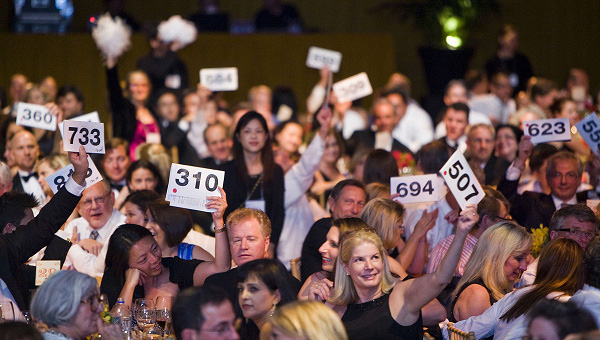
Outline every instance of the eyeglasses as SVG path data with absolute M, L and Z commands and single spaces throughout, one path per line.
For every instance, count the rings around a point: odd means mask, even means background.
M 85 299 L 80 301 L 80 303 L 86 304 L 90 303 L 90 309 L 93 311 L 100 309 L 105 301 L 105 299 L 102 295 L 98 293 L 95 293 L 89 297 Z
M 488 215 L 492 218 L 498 221 L 513 222 L 514 222 L 513 217 L 509 215 L 506 216 L 508 217 L 503 217 L 496 215 Z
M 556 179 L 565 177 L 569 180 L 575 180 L 578 178 L 578 174 L 573 172 L 571 172 L 564 174 L 564 175 L 558 172 L 555 172 L 551 174 L 551 178 Z
M 590 239 L 596 236 L 596 234 L 594 233 L 588 232 L 584 232 L 578 229 L 569 229 L 565 228 L 563 229 L 558 229 L 557 231 L 569 232 L 569 233 L 572 237 L 576 237 L 578 238 L 582 236 L 583 234 L 588 239 Z
M 92 206 L 92 202 L 94 202 L 98 205 L 104 205 L 105 203 L 105 199 L 112 193 L 110 192 L 106 195 L 101 197 L 97 197 L 93 199 L 88 199 L 82 202 L 81 203 L 82 207 L 86 208 L 90 208 Z

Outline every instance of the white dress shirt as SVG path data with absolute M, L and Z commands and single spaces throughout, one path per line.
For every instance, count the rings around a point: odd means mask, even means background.
M 433 124 L 431 118 L 428 113 L 417 104 L 411 101 L 408 106 L 405 114 L 393 130 L 392 135 L 394 138 L 407 147 L 414 153 L 415 153 L 424 145 L 432 141 L 434 136 L 433 129 Z
M 43 190 L 36 177 L 31 177 L 26 183 L 22 177 L 27 176 L 33 173 L 33 172 L 28 173 L 28 172 L 19 169 L 18 172 L 19 178 L 21 182 L 24 192 L 29 194 L 33 194 L 38 201 L 42 204 L 46 201 L 46 196 L 43 191 Z
M 469 125 L 482 124 L 487 124 L 491 125 L 491 121 L 488 116 L 483 113 L 474 110 L 470 110 L 469 115 Z M 436 126 L 435 133 L 435 138 L 438 139 L 446 135 L 446 128 L 445 124 L 443 120 Z
M 475 96 L 469 101 L 469 106 L 471 110 L 484 113 L 491 119 L 495 120 L 500 124 L 507 124 L 510 116 L 516 112 L 516 102 L 512 98 L 505 104 L 500 98 L 493 94 L 486 94 L 484 95 Z
M 106 224 L 97 230 L 99 234 L 96 241 L 103 244 L 100 254 L 96 256 L 87 252 L 80 246 L 76 244 L 70 247 L 65 260 L 64 267 L 73 265 L 76 270 L 87 274 L 91 276 L 102 276 L 104 271 L 104 264 L 109 241 L 110 237 L 118 227 L 124 223 L 126 217 L 114 208 L 112 214 Z M 92 229 L 84 218 L 81 217 L 74 220 L 67 225 L 64 230 L 55 234 L 65 239 L 72 237 L 73 229 L 76 225 L 79 236 L 79 240 L 89 239 Z

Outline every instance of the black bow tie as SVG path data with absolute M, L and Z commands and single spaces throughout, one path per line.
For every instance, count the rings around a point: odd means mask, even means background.
M 124 184 L 117 184 L 111 183 L 111 188 L 115 189 L 120 192 L 124 186 Z
M 28 182 L 30 178 L 31 179 L 33 176 L 36 179 L 38 179 L 38 174 L 35 172 L 25 176 L 22 175 L 21 177 L 24 182 Z

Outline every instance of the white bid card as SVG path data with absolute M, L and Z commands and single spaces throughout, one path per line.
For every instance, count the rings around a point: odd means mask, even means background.
M 203 168 L 173 163 L 171 167 L 167 191 L 165 199 L 173 206 L 212 213 L 215 209 L 208 209 L 205 207 L 208 202 L 207 197 L 214 196 L 221 196 L 220 192 L 218 188 L 223 186 L 224 178 L 224 171 Z
M 485 194 L 481 186 L 461 151 L 457 150 L 440 170 L 440 172 L 444 179 L 449 189 L 452 193 L 460 206 L 463 210 L 467 208 L 466 203 L 478 204 L 485 195 Z
M 428 175 L 408 176 L 394 177 L 390 178 L 390 182 L 391 194 L 398 194 L 399 196 L 393 200 L 404 204 L 408 203 L 431 202 L 438 201 L 439 197 L 438 181 L 438 177 L 435 173 Z
M 61 169 L 46 177 L 46 181 L 54 194 L 64 186 L 67 181 L 72 175 L 74 171 L 74 168 L 72 164 L 69 164 Z M 86 175 L 86 184 L 85 188 L 88 188 L 93 185 L 97 183 L 103 179 L 100 173 L 92 160 L 88 154 L 88 160 L 89 166 Z
M 557 118 L 553 119 L 543 119 L 523 122 L 523 127 L 524 135 L 531 136 L 531 142 L 535 144 L 539 143 L 555 141 L 570 141 L 571 137 L 570 124 L 568 118 Z
M 98 123 L 81 121 L 67 120 L 64 123 L 63 146 L 63 150 L 66 151 L 78 152 L 79 146 L 83 146 L 87 153 L 94 153 L 105 154 L 104 127 L 104 123 Z
M 42 285 L 47 278 L 52 274 L 60 270 L 60 260 L 45 260 L 43 261 L 41 260 L 36 262 L 36 268 L 35 285 L 38 286 Z
M 78 121 L 85 121 L 99 123 L 101 122 L 97 111 L 93 111 L 93 112 L 75 117 L 74 118 L 70 118 L 69 120 Z M 64 124 L 64 122 L 62 122 L 58 124 L 59 130 L 61 134 L 61 138 L 63 136 Z
M 363 72 L 358 74 L 340 81 L 333 84 L 333 90 L 335 93 L 339 102 L 350 102 L 367 96 L 374 93 L 367 75 L 365 72 Z
M 227 68 L 206 68 L 200 70 L 200 81 L 201 85 L 207 88 L 212 91 L 234 91 L 238 89 L 238 69 L 235 67 L 229 67 Z
M 321 69 L 327 67 L 331 72 L 336 73 L 339 71 L 341 63 L 342 55 L 340 52 L 335 51 L 317 47 L 313 47 L 315 46 L 309 48 L 306 64 L 307 67 L 317 69 Z
M 29 127 L 38 128 L 46 130 L 55 131 L 57 124 L 57 119 L 45 106 L 19 102 L 17 105 L 17 116 L 16 121 L 17 125 L 27 126 Z
M 595 112 L 588 115 L 575 125 L 579 133 L 588 145 L 593 152 L 597 154 L 599 153 L 600 139 L 600 119 Z

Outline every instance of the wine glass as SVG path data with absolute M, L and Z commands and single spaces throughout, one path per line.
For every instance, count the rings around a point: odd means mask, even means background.
M 153 308 L 149 307 L 149 305 L 138 306 L 135 315 L 137 323 L 140 328 L 145 330 L 153 327 L 156 321 L 155 316 L 155 312 Z
M 170 323 L 170 313 L 173 301 L 172 297 L 159 296 L 156 300 L 155 306 L 156 316 L 156 321 L 159 326 L 165 331 L 165 335 L 169 335 L 171 326 Z
M 11 321 L 15 321 L 15 314 L 14 307 L 12 301 L 2 300 L 4 301 L 0 301 L 0 323 L 2 322 Z

